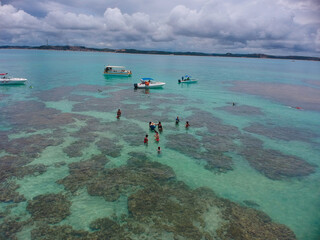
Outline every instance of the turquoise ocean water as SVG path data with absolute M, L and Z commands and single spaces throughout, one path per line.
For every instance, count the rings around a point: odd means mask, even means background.
M 175 180 L 183 182 L 190 191 L 203 187 L 215 193 L 219 198 L 229 200 L 245 209 L 252 208 L 265 213 L 276 223 L 283 224 L 292 230 L 299 240 L 319 240 L 320 233 L 320 106 L 320 62 L 260 59 L 118 54 L 110 53 L 18 50 L 0 50 L 0 72 L 8 72 L 15 77 L 24 77 L 28 79 L 26 86 L 0 86 L 0 145 L 1 183 L 0 222 L 3 237 L 9 222 L 20 227 L 12 228 L 10 234 L 20 239 L 36 239 L 34 230 L 40 227 L 34 221 L 47 221 L 51 227 L 69 225 L 74 230 L 94 232 L 91 223 L 95 220 L 108 217 L 123 225 L 125 217 L 140 222 L 148 222 L 134 211 L 136 206 L 131 202 L 134 194 L 150 186 L 138 174 L 133 176 L 127 173 L 137 171 L 138 166 L 131 157 L 159 163 L 171 170 Z M 47 220 L 45 216 L 40 216 L 46 206 L 39 197 L 55 194 L 62 205 L 56 207 L 69 214 L 54 220 Z M 150 77 L 167 83 L 163 89 L 134 90 L 132 85 L 142 77 Z M 132 77 L 104 77 L 103 72 L 104 65 L 124 65 L 133 72 Z M 148 121 L 161 121 L 164 129 L 157 144 L 154 140 L 154 133 L 148 130 Z M 219 215 L 208 211 L 203 224 L 219 229 Z M 197 84 L 178 84 L 178 78 L 188 73 L 199 80 Z M 167 229 L 166 233 L 160 232 L 157 239 L 173 239 L 173 231 Z M 80 165 L 94 156 L 104 156 L 107 160 Z M 149 146 L 143 144 L 144 134 L 149 134 Z M 119 107 L 122 111 L 121 120 L 116 120 L 116 112 Z M 145 239 L 156 239 L 150 232 L 144 235 Z M 154 216 L 149 212 L 141 211 L 145 218 Z M 184 128 L 185 120 L 191 123 L 189 130 Z M 150 183 L 160 181 L 162 177 L 155 177 Z M 174 124 L 178 115 L 181 121 L 179 125 Z M 158 145 L 162 149 L 161 154 L 156 153 Z M 119 178 L 110 174 L 117 170 Z M 142 237 L 135 233 L 136 240 Z M 206 226 L 208 232 L 215 232 Z

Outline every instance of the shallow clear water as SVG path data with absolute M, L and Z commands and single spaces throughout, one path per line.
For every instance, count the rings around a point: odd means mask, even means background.
M 115 201 L 107 201 L 101 196 L 90 195 L 83 187 L 72 194 L 58 181 L 68 176 L 70 164 L 89 159 L 93 155 L 103 153 L 104 143 L 119 149 L 117 154 L 107 153 L 108 160 L 105 169 L 116 169 L 126 165 L 131 152 L 144 152 L 149 159 L 171 167 L 176 175 L 176 179 L 185 183 L 192 189 L 207 187 L 219 196 L 243 205 L 250 200 L 253 207 L 266 213 L 275 222 L 284 224 L 294 231 L 298 239 L 318 239 L 320 235 L 320 122 L 320 113 L 303 94 L 307 87 L 315 90 L 314 102 L 318 104 L 320 97 L 320 62 L 260 59 L 117 54 L 105 53 L 21 50 L 0 50 L 0 72 L 8 72 L 17 77 L 25 77 L 29 82 L 24 86 L 0 86 L 0 134 L 8 136 L 8 141 L 34 135 L 41 134 L 58 142 L 45 144 L 44 148 L 34 148 L 35 154 L 24 165 L 29 166 L 43 164 L 47 167 L 45 173 L 13 177 L 6 179 L 19 185 L 17 192 L 25 197 L 25 201 L 13 206 L 0 221 L 12 216 L 30 216 L 26 208 L 26 202 L 42 194 L 61 193 L 66 194 L 71 204 L 69 216 L 60 221 L 57 225 L 71 225 L 74 229 L 89 231 L 90 222 L 102 217 L 128 215 L 127 195 L 123 194 Z M 232 169 L 216 168 L 215 161 L 212 168 L 208 168 L 205 158 L 195 154 L 218 149 L 225 156 L 230 157 Z M 102 73 L 106 64 L 127 66 L 134 73 L 131 78 L 106 78 Z M 167 83 L 163 89 L 134 90 L 132 85 L 142 77 L 150 77 Z M 289 100 L 286 95 L 274 96 L 271 90 L 280 84 L 292 85 L 301 91 L 293 91 Z M 148 130 L 148 121 L 159 122 L 165 127 L 158 144 L 154 141 L 153 133 Z M 195 84 L 178 84 L 177 79 L 187 73 L 200 80 Z M 21 239 L 31 238 L 33 226 L 27 225 L 16 236 Z M 219 220 L 208 214 L 204 221 L 215 226 Z M 285 162 L 291 155 L 300 161 L 294 169 L 288 170 L 295 162 Z M 0 148 L 0 156 L 22 154 Z M 12 202 L 2 201 L 0 205 L 0 213 L 5 211 Z M 260 161 L 277 158 L 285 163 L 277 165 L 277 160 L 266 165 Z M 193 141 L 186 138 L 186 150 L 183 149 L 183 134 L 194 137 Z M 121 120 L 115 120 L 117 108 L 122 108 Z M 144 134 L 149 134 L 149 146 L 143 145 Z M 66 115 L 62 120 L 55 117 L 61 113 L 78 115 Z M 191 126 L 187 131 L 183 123 L 189 119 Z M 261 145 L 251 147 L 251 136 L 255 143 L 261 141 Z M 182 119 L 178 127 L 174 122 L 177 115 Z M 256 90 L 249 90 L 250 82 L 255 83 Z M 215 137 L 210 143 L 206 142 L 206 136 Z M 260 94 L 259 83 L 267 94 Z M 156 152 L 158 145 L 163 149 L 160 155 Z M 99 146 L 99 140 L 107 138 L 112 141 L 103 140 Z M 79 115 L 88 117 L 84 121 Z M 88 127 L 89 119 L 94 122 Z M 192 148 L 192 141 L 198 147 Z M 71 145 L 78 141 L 82 142 L 77 145 Z M 89 130 L 78 133 L 83 128 Z M 278 167 L 283 169 L 279 174 Z M 48 113 L 43 109 L 51 109 Z M 47 119 L 50 114 L 54 117 Z

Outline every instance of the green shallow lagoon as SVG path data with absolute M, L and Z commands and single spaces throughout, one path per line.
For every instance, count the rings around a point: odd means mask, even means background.
M 113 239 L 285 239 L 315 240 L 320 237 L 320 126 L 319 122 L 320 116 L 320 66 L 320 62 L 280 60 L 120 54 L 106 53 L 19 50 L 0 50 L 0 69 L 17 77 L 25 77 L 29 80 L 25 86 L 1 86 L 0 91 L 0 209 L 0 234 L 1 238 L 36 239 L 47 238 L 98 239 L 103 236 Z M 134 90 L 132 85 L 142 77 L 150 77 L 167 83 L 163 89 Z M 133 77 L 103 77 L 103 67 L 108 64 L 125 66 L 133 72 Z M 154 133 L 148 129 L 148 121 L 162 122 L 163 130 L 158 144 L 154 139 Z M 196 84 L 178 84 L 178 78 L 188 73 L 199 80 Z M 115 119 L 118 107 L 123 112 L 120 120 Z M 143 145 L 143 137 L 149 134 L 149 145 Z M 191 123 L 189 130 L 184 128 L 185 120 Z M 178 115 L 181 121 L 179 125 L 174 124 Z M 162 149 L 161 154 L 156 153 L 158 145 Z

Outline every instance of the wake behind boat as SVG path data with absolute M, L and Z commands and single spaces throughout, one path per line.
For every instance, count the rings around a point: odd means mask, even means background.
M 193 79 L 191 76 L 187 75 L 186 75 L 183 77 L 182 75 L 181 79 L 178 79 L 178 83 L 195 83 L 199 80 L 196 79 Z
M 109 65 L 104 68 L 104 74 L 107 76 L 126 76 L 128 77 L 132 75 L 132 74 L 131 70 L 126 70 L 124 66 L 109 66 Z
M 135 83 L 134 86 L 135 89 L 144 89 L 157 88 L 161 88 L 166 84 L 163 82 L 158 82 L 153 80 L 155 79 L 149 78 L 142 78 L 140 79 L 141 83 Z
M 0 79 L 0 85 L 19 85 L 26 84 L 24 83 L 28 80 L 27 79 L 23 78 L 15 78 L 7 77 L 7 74 L 9 73 L 0 73 L 1 78 Z

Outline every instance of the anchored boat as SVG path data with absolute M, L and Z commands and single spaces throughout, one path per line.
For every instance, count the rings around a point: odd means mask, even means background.
M 9 73 L 0 73 L 1 78 L 0 79 L 0 85 L 19 85 L 26 84 L 24 83 L 28 80 L 27 79 L 23 78 L 15 78 L 7 77 L 7 74 Z
M 127 76 L 127 77 L 132 75 L 132 74 L 131 70 L 126 70 L 124 66 L 109 66 L 109 65 L 104 68 L 104 74 L 107 76 Z
M 140 79 L 141 83 L 136 83 L 134 84 L 134 88 L 136 89 L 140 88 L 141 89 L 160 88 L 161 88 L 166 84 L 163 82 L 158 82 L 153 80 L 155 79 L 149 78 L 142 78 Z
M 199 80 L 196 79 L 193 79 L 191 76 L 187 75 L 183 76 L 185 77 L 181 77 L 181 79 L 178 79 L 178 83 L 195 83 Z

